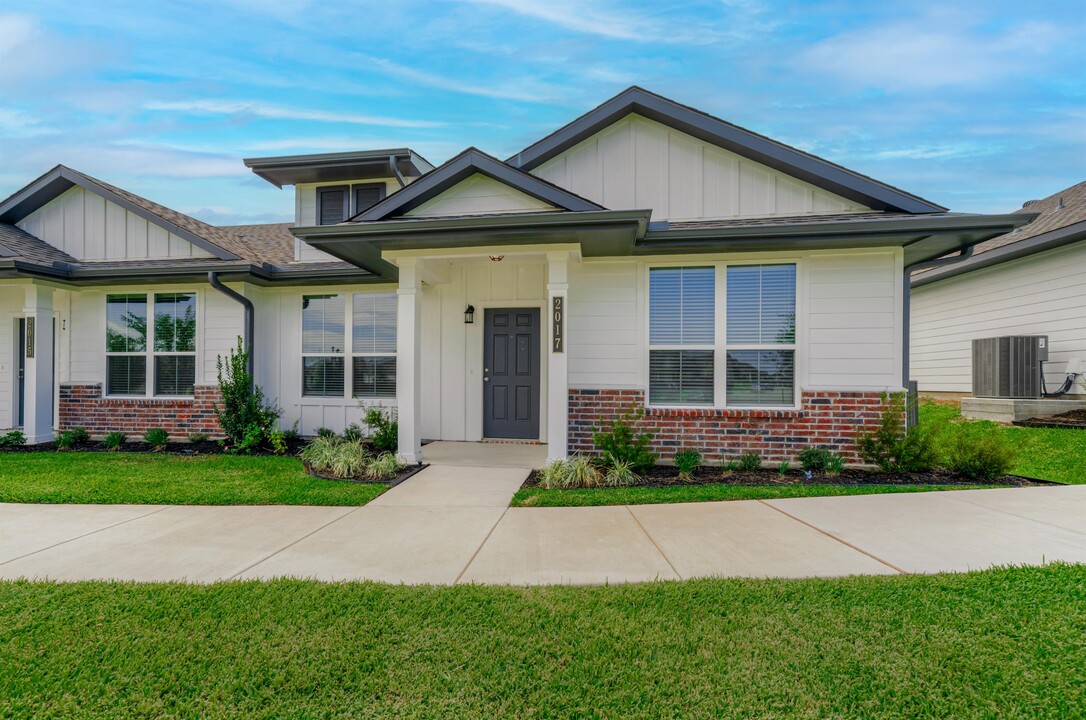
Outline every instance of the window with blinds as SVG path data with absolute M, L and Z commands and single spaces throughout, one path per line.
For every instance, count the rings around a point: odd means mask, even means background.
M 396 342 L 397 298 L 396 294 L 359 294 L 352 297 L 352 395 L 359 398 L 394 398 L 396 394 Z
M 348 218 L 348 188 L 344 186 L 317 188 L 317 216 L 319 225 L 332 225 L 340 223 Z
M 345 380 L 344 376 L 345 362 L 345 304 L 343 295 L 307 295 L 302 298 L 302 356 L 303 360 L 302 395 L 310 397 L 340 397 L 344 396 Z
M 368 183 L 364 184 L 356 184 L 352 186 L 353 206 L 351 210 L 352 216 L 367 209 L 378 202 L 385 198 L 386 190 L 386 185 L 383 183 Z
M 153 370 L 153 396 L 193 396 L 196 368 L 196 296 L 194 292 L 174 293 L 108 295 L 106 299 L 106 394 L 113 396 L 148 396 L 148 367 Z M 148 304 L 153 306 L 153 321 L 148 325 Z
M 726 404 L 739 406 L 756 406 L 793 405 L 795 400 L 796 284 L 796 266 L 792 264 L 774 265 L 735 265 L 727 267 L 726 318 Z
M 715 267 L 685 267 L 681 268 L 653 268 L 649 274 L 649 403 L 656 405 L 712 405 L 714 398 L 715 286 Z

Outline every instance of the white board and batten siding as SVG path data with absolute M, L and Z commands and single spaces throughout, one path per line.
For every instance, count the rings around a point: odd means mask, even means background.
M 652 220 L 685 220 L 746 217 L 785 216 L 807 214 L 861 212 L 868 208 L 731 152 L 635 114 L 631 114 L 532 170 L 533 174 L 611 209 L 652 209 Z
M 81 261 L 213 257 L 210 253 L 160 226 L 91 191 L 76 185 L 17 223 L 20 228 Z
M 911 306 L 911 373 L 922 391 L 968 393 L 972 390 L 972 340 L 1003 335 L 1047 335 L 1049 339 L 1049 358 L 1057 364 L 1077 358 L 1086 364 L 1086 245 L 1085 241 L 971 272 L 913 289 Z M 1058 364 L 1051 366 L 1053 378 L 1063 370 Z
M 480 173 L 475 173 L 467 178 L 415 208 L 404 214 L 408 217 L 439 217 L 453 215 L 483 215 L 520 212 L 537 212 L 558 210 L 555 206 L 528 195 L 521 191 Z

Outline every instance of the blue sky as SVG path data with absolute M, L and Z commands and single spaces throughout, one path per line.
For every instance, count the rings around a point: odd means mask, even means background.
M 66 164 L 213 223 L 289 220 L 294 205 L 290 189 L 278 190 L 245 170 L 241 157 L 409 146 L 437 164 L 472 144 L 503 158 L 634 83 L 964 212 L 1003 212 L 1086 179 L 1086 6 L 1080 0 L 1024 3 L 976 0 L 956 3 L 900 2 L 619 2 L 495 0 L 308 3 L 302 0 L 230 0 L 67 2 L 7 0 L 0 6 L 0 197 L 9 194 L 57 163 Z

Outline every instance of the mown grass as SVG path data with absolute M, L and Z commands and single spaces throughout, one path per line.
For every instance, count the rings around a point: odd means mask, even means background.
M 420 587 L 280 581 L 216 585 L 0 582 L 0 716 L 48 718 L 202 717 L 533 718 L 717 718 L 744 717 L 817 718 L 1079 718 L 1086 703 L 1086 566 L 1052 565 L 953 575 L 877 577 L 795 581 L 705 580 L 610 587 Z
M 295 504 L 300 505 L 362 505 L 386 490 L 386 485 L 337 482 L 308 476 L 297 459 L 289 457 L 251 457 L 220 455 L 187 456 L 122 453 L 32 452 L 0 454 L 0 502 L 41 503 L 243 505 Z
M 622 505 L 763 499 L 920 492 L 938 490 L 954 490 L 1003 487 L 999 485 L 826 485 L 742 486 L 723 484 L 707 484 L 661 487 L 594 488 L 569 490 L 552 490 L 535 487 L 520 488 L 512 499 L 511 506 L 538 507 Z

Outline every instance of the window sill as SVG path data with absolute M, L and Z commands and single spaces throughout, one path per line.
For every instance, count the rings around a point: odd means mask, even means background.
M 801 407 L 793 406 L 735 407 L 689 406 L 646 406 L 645 411 L 646 417 L 729 417 L 742 418 L 765 417 L 801 417 L 804 411 Z
M 102 402 L 114 402 L 118 403 L 127 402 L 156 403 L 172 403 L 183 402 L 190 403 L 195 401 L 195 396 L 146 396 L 124 395 L 102 395 Z

